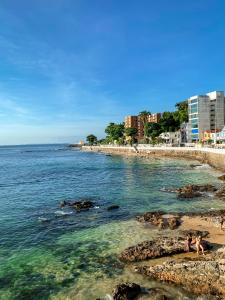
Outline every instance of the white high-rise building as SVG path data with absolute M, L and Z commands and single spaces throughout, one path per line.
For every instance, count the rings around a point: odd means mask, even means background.
M 200 95 L 194 96 L 188 99 L 189 126 L 189 133 L 188 138 L 189 142 L 194 141 L 201 140 L 203 137 L 204 131 L 211 131 L 222 130 L 224 126 L 225 122 L 225 108 L 224 91 L 215 91 L 205 94 L 207 95 Z

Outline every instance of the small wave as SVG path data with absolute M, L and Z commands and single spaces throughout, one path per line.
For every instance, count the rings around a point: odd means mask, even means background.
M 113 300 L 112 296 L 110 294 L 106 294 L 105 299 L 108 300 Z
M 70 212 L 66 211 L 68 212 L 64 211 L 57 210 L 59 211 L 55 211 L 54 214 L 57 216 L 65 216 L 73 214 L 73 212 L 69 211 Z
M 95 209 L 99 209 L 99 206 L 94 206 Z
M 38 217 L 38 221 L 40 222 L 44 222 L 42 223 L 46 222 L 50 222 L 51 221 L 47 218 L 43 217 Z

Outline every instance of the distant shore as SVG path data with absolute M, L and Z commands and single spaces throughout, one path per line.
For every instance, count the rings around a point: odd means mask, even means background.
M 163 147 L 155 146 L 155 147 L 147 145 L 140 145 L 136 147 L 126 146 L 113 146 L 103 145 L 101 146 L 82 146 L 82 151 L 87 151 L 100 152 L 110 154 L 117 154 L 133 156 L 152 157 L 152 156 L 157 157 L 172 157 L 176 158 L 185 159 L 197 160 L 202 163 L 206 163 L 215 168 L 225 173 L 225 149 L 204 148 L 190 147 Z

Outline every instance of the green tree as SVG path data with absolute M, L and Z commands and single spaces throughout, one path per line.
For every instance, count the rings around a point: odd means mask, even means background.
M 97 143 L 97 137 L 95 135 L 91 134 L 87 136 L 86 139 L 89 144 L 89 145 L 93 145 L 93 144 Z
M 176 118 L 174 112 L 164 112 L 161 119 L 160 120 L 159 124 L 161 125 L 162 131 L 163 132 L 174 132 L 180 128 L 180 123 L 179 119 Z
M 181 101 L 183 102 L 176 103 L 175 108 L 176 106 L 176 111 L 174 116 L 175 118 L 175 119 L 179 120 L 180 124 L 185 123 L 183 122 L 188 122 L 188 101 Z
M 120 143 L 122 138 L 123 140 L 124 135 L 124 124 L 122 123 L 118 124 L 114 123 L 111 123 L 106 127 L 105 132 L 107 134 L 106 139 L 109 142 L 120 141 Z
M 154 140 L 163 132 L 162 127 L 160 123 L 147 123 L 146 125 L 145 132 L 146 130 L 145 134 L 146 132 L 146 137 L 151 139 L 152 142 Z
M 135 142 L 135 137 L 137 133 L 137 129 L 132 127 L 128 128 L 125 128 L 125 135 L 130 138 L 130 142 L 131 144 Z

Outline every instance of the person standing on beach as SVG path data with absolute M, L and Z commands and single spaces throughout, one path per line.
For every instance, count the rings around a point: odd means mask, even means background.
M 190 247 L 192 242 L 192 238 L 191 235 L 187 235 L 185 242 L 185 250 L 186 252 L 190 252 Z
M 196 239 L 196 248 L 198 256 L 199 254 L 200 249 L 201 250 L 203 255 L 205 255 L 204 250 L 203 244 L 202 241 L 202 237 L 200 236 L 199 235 Z

